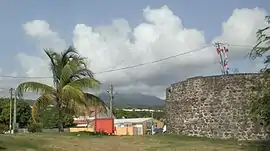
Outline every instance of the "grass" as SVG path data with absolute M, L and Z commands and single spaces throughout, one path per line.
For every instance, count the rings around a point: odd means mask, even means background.
M 248 147 L 248 142 L 239 142 L 231 140 L 221 140 L 201 138 L 194 137 L 178 136 L 169 135 L 151 136 L 90 136 L 84 133 L 78 133 L 48 134 L 42 133 L 40 134 L 19 134 L 11 136 L 5 135 L 0 135 L 0 150 L 13 151 L 139 151 L 137 150 L 144 151 L 246 151 L 253 150 L 264 151 L 253 148 Z

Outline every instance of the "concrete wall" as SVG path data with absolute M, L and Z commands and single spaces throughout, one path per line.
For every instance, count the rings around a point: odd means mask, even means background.
M 69 128 L 69 131 L 72 132 L 94 132 L 94 128 Z
M 47 133 L 54 133 L 58 132 L 58 128 L 54 128 L 52 129 L 42 129 L 42 132 Z M 19 130 L 18 128 L 18 133 L 28 133 L 28 129 L 26 128 L 20 128 Z M 65 132 L 70 132 L 70 129 L 69 128 L 65 128 L 64 131 Z
M 200 77 L 191 78 L 181 82 L 173 84 L 166 90 L 166 107 L 167 129 L 169 133 L 182 134 L 192 136 L 202 136 L 216 138 L 225 138 L 248 139 L 258 139 L 265 138 L 266 134 L 263 130 L 259 123 L 255 123 L 251 121 L 248 108 L 250 100 L 250 96 L 251 88 L 254 86 L 250 79 L 258 78 L 258 74 L 234 74 L 236 75 Z
M 120 135 L 118 136 L 125 135 L 134 135 L 134 127 L 132 126 L 127 126 L 123 127 L 117 127 L 115 133 L 115 135 Z

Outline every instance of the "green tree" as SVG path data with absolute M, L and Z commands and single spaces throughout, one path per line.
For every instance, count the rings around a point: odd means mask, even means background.
M 38 110 L 36 121 L 41 124 L 42 124 L 43 128 L 47 129 L 56 128 L 58 127 L 58 121 L 59 119 L 57 110 L 55 106 L 48 106 Z M 68 110 L 70 109 L 65 109 L 64 111 L 64 115 L 63 119 L 64 127 L 65 128 L 69 127 L 74 126 L 73 121 L 73 116 Z
M 37 113 L 36 111 L 41 107 L 47 106 L 53 103 L 56 107 L 57 113 L 59 118 L 58 123 L 59 132 L 64 132 L 64 108 L 67 107 L 75 111 L 77 107 L 82 105 L 86 106 L 89 104 L 85 98 L 84 91 L 85 88 L 98 88 L 100 84 L 94 77 L 92 71 L 88 69 L 85 58 L 81 57 L 75 49 L 75 48 L 71 46 L 62 53 L 58 53 L 52 50 L 44 50 L 50 61 L 50 68 L 52 73 L 53 79 L 53 86 L 48 85 L 43 83 L 35 82 L 26 82 L 22 83 L 17 87 L 16 91 L 19 97 L 23 97 L 23 92 L 29 91 L 34 92 L 41 94 L 41 96 L 34 102 L 32 110 L 32 119 L 35 121 Z
M 9 105 L 10 101 L 8 99 L 2 98 L 1 97 L 0 106 L 0 123 L 2 123 L 6 125 L 10 124 L 9 123 L 10 115 L 10 103 Z
M 36 117 L 35 121 L 43 126 L 42 127 L 42 128 L 49 129 L 58 127 L 58 121 L 59 119 L 57 110 L 55 106 L 54 105 L 50 105 L 48 106 L 40 106 L 36 111 Z M 73 122 L 74 121 L 73 117 L 75 113 L 71 109 L 66 106 L 63 110 L 64 114 L 63 120 L 64 126 L 64 128 L 75 126 Z M 95 105 L 97 105 L 105 108 L 106 110 L 106 106 L 104 102 L 97 97 L 92 95 L 93 94 L 85 93 L 85 97 L 90 101 L 86 101 L 89 102 L 90 107 L 92 107 Z M 76 114 L 84 116 L 85 110 L 87 110 L 87 108 L 85 109 L 81 108 L 83 109 L 78 109 L 83 112 L 80 114 L 79 110 Z M 88 105 L 87 107 L 89 107 Z M 93 104 L 90 104 L 91 103 Z
M 56 108 L 57 107 L 51 106 L 45 106 L 47 107 L 39 108 L 39 109 L 37 113 L 35 121 L 38 123 L 42 124 L 42 127 L 46 129 L 57 128 L 58 126 L 58 114 Z
M 16 110 L 17 112 L 16 117 L 17 121 L 15 122 L 19 123 L 19 127 L 23 127 L 21 128 L 27 127 L 28 122 L 31 117 L 31 109 L 28 103 L 22 100 L 18 100 L 16 104 Z M 0 123 L 7 125 L 9 124 L 10 112 L 10 99 L 6 98 L 0 98 Z M 13 101 L 12 103 L 12 118 L 13 116 Z M 13 121 L 13 118 L 12 119 Z
M 254 89 L 254 93 L 252 93 L 251 113 L 256 119 L 262 121 L 261 123 L 265 126 L 269 126 L 270 124 L 270 70 L 269 66 L 270 62 L 270 57 L 269 53 L 270 47 L 270 16 L 266 16 L 266 20 L 268 24 L 266 27 L 257 31 L 257 43 L 253 49 L 250 54 L 250 57 L 253 59 L 259 58 L 263 58 L 265 66 L 260 72 L 262 76 L 262 80 L 254 80 L 256 81 Z
M 265 66 L 266 67 L 262 70 L 264 71 L 270 68 L 268 67 L 270 62 L 270 55 L 266 53 L 268 53 L 270 49 L 270 36 L 269 32 L 270 28 L 270 16 L 266 16 L 265 18 L 268 25 L 264 28 L 257 31 L 257 43 L 252 50 L 250 54 L 250 56 L 253 60 L 254 59 L 262 57 L 265 57 L 265 62 L 264 60 Z
M 16 122 L 19 123 L 19 127 L 24 128 L 26 128 L 31 117 L 31 109 L 30 105 L 26 102 L 22 100 L 18 100 L 16 104 L 16 112 L 17 110 L 16 114 L 17 112 L 16 117 Z
M 150 111 L 125 111 L 121 109 L 119 109 L 115 111 L 115 116 L 118 118 L 124 118 L 122 117 L 129 118 L 141 118 L 152 117 L 152 112 Z M 153 118 L 160 120 L 160 119 L 164 118 L 164 112 L 153 112 Z

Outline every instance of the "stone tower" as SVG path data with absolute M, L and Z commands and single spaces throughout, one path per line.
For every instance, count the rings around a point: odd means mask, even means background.
M 254 123 L 250 118 L 249 109 L 250 96 L 251 88 L 254 86 L 250 79 L 258 78 L 258 74 L 231 74 L 233 75 L 218 76 L 198 77 L 190 78 L 181 82 L 173 84 L 166 90 L 166 109 L 167 129 L 169 133 L 180 134 L 191 136 L 201 136 L 213 138 L 224 138 L 247 139 L 258 139 L 265 138 L 266 136 L 260 123 Z

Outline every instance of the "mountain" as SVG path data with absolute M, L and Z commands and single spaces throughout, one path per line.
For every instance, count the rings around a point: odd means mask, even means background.
M 164 100 L 161 99 L 155 96 L 146 95 L 138 93 L 116 93 L 115 92 L 113 105 L 116 107 L 120 107 L 121 108 L 126 107 L 124 108 L 130 107 L 135 108 L 135 107 L 139 108 L 152 107 L 161 107 L 165 104 Z M 104 92 L 105 93 L 101 93 L 99 97 L 107 104 L 109 104 L 109 98 L 108 94 Z M 28 99 L 30 100 L 24 100 L 26 101 L 30 104 L 33 104 L 34 100 Z
M 161 99 L 155 96 L 146 95 L 138 93 L 115 93 L 114 96 L 114 100 L 113 105 L 117 107 L 157 107 L 162 106 L 165 104 L 164 100 Z M 107 105 L 109 102 L 109 97 L 107 93 L 102 93 L 101 92 L 100 97 Z

